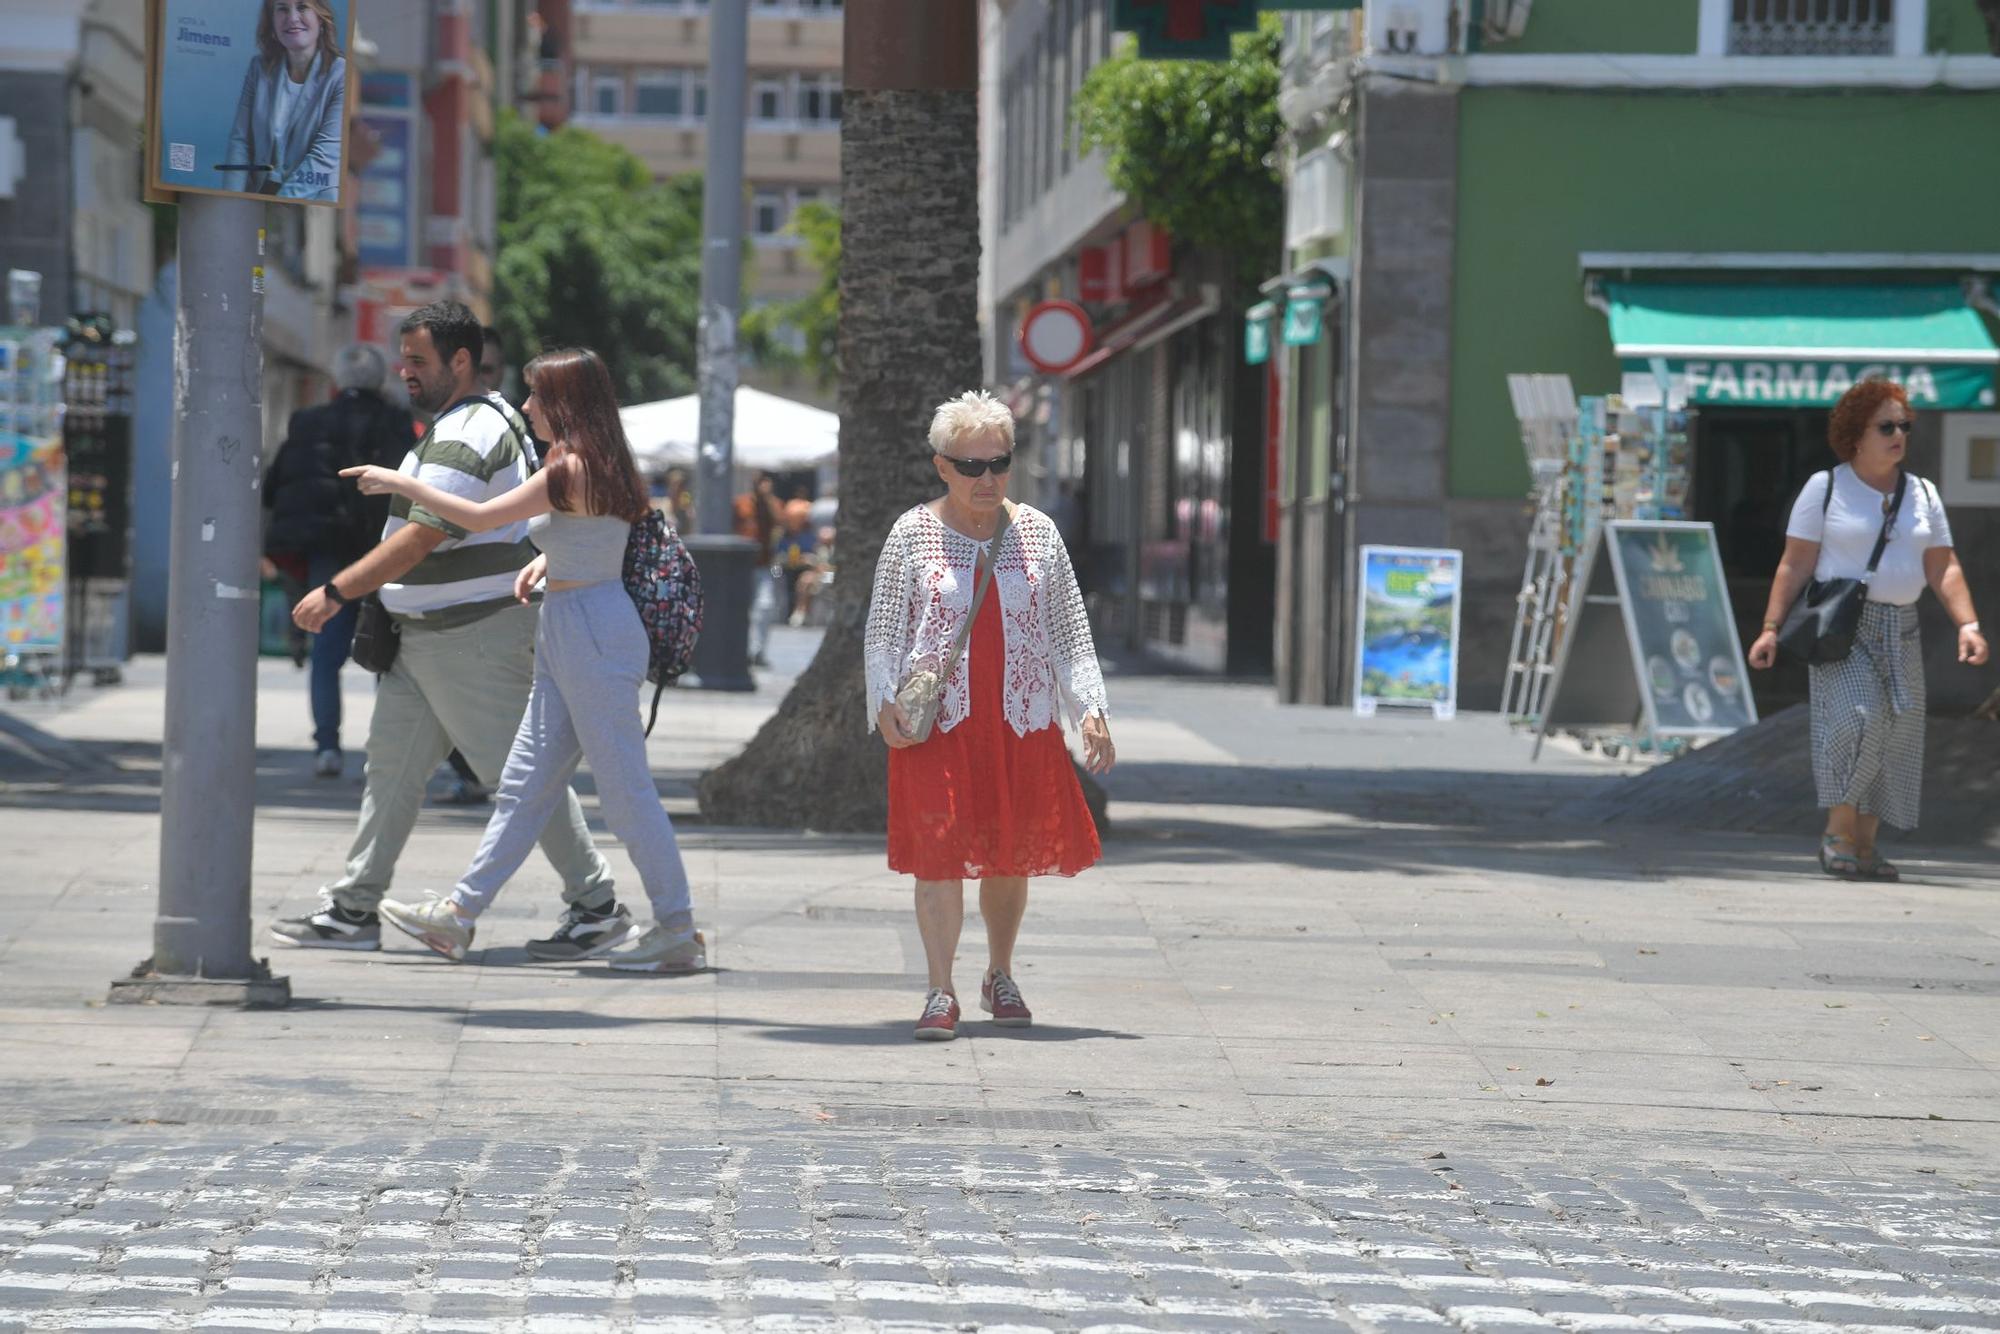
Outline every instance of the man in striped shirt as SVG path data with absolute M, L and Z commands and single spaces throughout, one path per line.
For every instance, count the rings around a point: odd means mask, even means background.
M 381 945 L 378 906 L 415 822 L 430 773 L 454 746 L 489 782 L 500 775 L 532 686 L 537 611 L 513 599 L 515 575 L 535 557 L 523 522 L 472 534 L 398 497 L 377 548 L 301 600 L 293 617 L 304 630 L 316 631 L 344 605 L 377 591 L 401 632 L 401 648 L 379 685 L 368 744 L 366 782 L 357 832 L 342 877 L 324 888 L 319 912 L 275 923 L 272 933 L 282 943 L 303 947 L 373 951 Z M 479 502 L 523 485 L 535 465 L 526 423 L 502 397 L 481 391 L 476 382 L 483 334 L 470 309 L 448 300 L 416 310 L 401 326 L 401 360 L 412 403 L 435 420 L 401 467 L 432 486 Z M 631 916 L 616 903 L 611 872 L 593 844 L 572 790 L 541 833 L 540 846 L 563 880 L 567 911 L 553 938 L 528 943 L 530 955 L 547 959 L 588 958 L 618 945 L 632 930 Z

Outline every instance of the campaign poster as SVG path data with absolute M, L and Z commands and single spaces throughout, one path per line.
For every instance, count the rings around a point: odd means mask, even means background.
M 353 24 L 352 0 L 156 0 L 152 53 L 151 187 L 159 190 L 251 196 L 322 205 L 340 203 Z
M 1700 737 L 1725 734 L 1758 721 L 1712 524 L 1659 521 L 1621 521 L 1607 525 L 1607 545 L 1616 571 L 1629 642 L 1650 729 L 1655 735 Z
M 1355 678 L 1355 713 L 1372 716 L 1379 705 L 1428 707 L 1441 720 L 1455 715 L 1463 554 L 1457 551 L 1367 545 L 1362 547 Z

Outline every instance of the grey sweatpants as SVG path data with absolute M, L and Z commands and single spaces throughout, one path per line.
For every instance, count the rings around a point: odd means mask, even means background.
M 404 621 L 401 647 L 393 667 L 379 682 L 370 728 L 365 785 L 357 830 L 342 876 L 324 889 L 340 906 L 372 913 L 390 885 L 396 861 L 412 832 L 431 773 L 455 746 L 487 781 L 500 770 L 531 691 L 537 612 L 530 607 L 510 606 L 465 625 L 440 630 Z M 544 816 L 527 832 L 531 843 L 537 839 L 562 880 L 564 901 L 594 903 L 612 898 L 616 890 L 610 869 L 595 849 L 576 796 L 564 786 L 547 802 Z
M 624 844 L 642 879 L 655 918 L 672 929 L 685 929 L 691 922 L 690 886 L 670 819 L 660 801 L 647 758 L 637 699 L 649 659 L 648 641 L 636 608 L 620 581 L 609 581 L 547 594 L 536 641 L 536 674 L 530 697 L 494 796 L 494 810 L 479 850 L 451 897 L 466 917 L 480 914 L 521 864 L 565 793 L 581 758 L 588 758 L 607 823 Z

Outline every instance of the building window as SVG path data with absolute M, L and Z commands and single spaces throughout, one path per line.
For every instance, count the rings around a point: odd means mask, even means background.
M 705 75 L 691 75 L 689 76 L 690 90 L 690 99 L 693 109 L 694 118 L 698 121 L 704 121 L 707 113 L 707 87 Z
M 826 75 L 815 77 L 809 76 L 802 78 L 798 92 L 799 118 L 809 124 L 826 124 L 839 123 L 841 107 L 841 92 L 838 76 Z
M 779 122 L 788 118 L 786 112 L 787 92 L 784 82 L 776 80 L 757 80 L 752 89 L 752 119 L 764 122 Z
M 756 237 L 775 237 L 781 232 L 788 219 L 784 192 L 776 189 L 758 189 L 753 193 L 752 218 L 752 231 Z
M 1898 53 L 1897 0 L 1729 0 L 1726 54 L 1737 56 L 1884 56 Z M 1905 6 L 1918 4 L 1918 0 L 1900 0 Z
M 593 77 L 591 110 L 594 114 L 602 116 L 616 116 L 623 113 L 624 83 L 622 76 L 599 74 Z
M 634 109 L 638 116 L 680 119 L 686 115 L 684 76 L 679 70 L 661 73 L 643 74 L 636 80 L 634 92 Z

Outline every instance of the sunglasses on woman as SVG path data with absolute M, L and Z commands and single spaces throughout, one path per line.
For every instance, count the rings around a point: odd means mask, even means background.
M 970 478 L 978 478 L 990 471 L 997 476 L 1006 474 L 1011 470 L 1012 451 L 991 459 L 963 459 L 947 455 L 942 455 L 960 475 Z
M 1908 419 L 1897 421 L 1884 421 L 1875 424 L 1875 428 L 1879 435 L 1886 439 L 1892 438 L 1899 433 L 1908 435 L 1913 432 L 1914 422 Z

